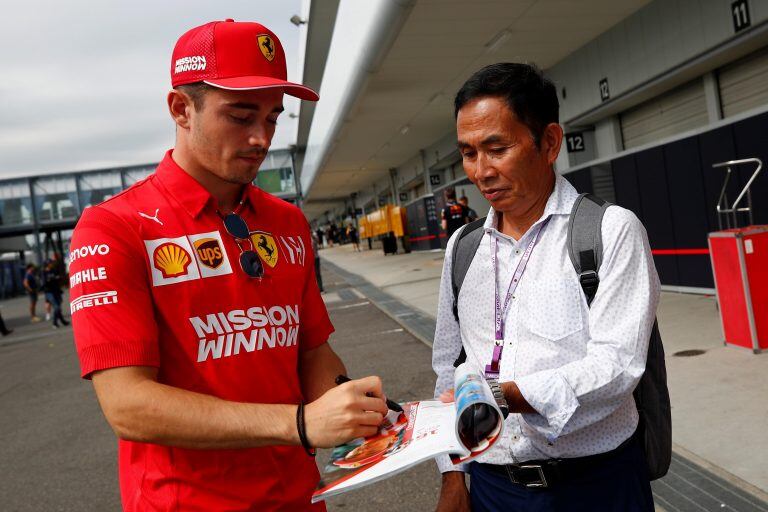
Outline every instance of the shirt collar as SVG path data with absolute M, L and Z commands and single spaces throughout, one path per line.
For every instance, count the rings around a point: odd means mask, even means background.
M 578 196 L 576 189 L 564 178 L 560 175 L 556 174 L 555 186 L 547 201 L 543 214 L 534 224 L 534 226 L 548 218 L 552 215 L 569 215 Z M 507 237 L 498 230 L 498 219 L 495 210 L 491 207 L 484 223 L 484 232 L 496 234 Z
M 212 196 L 204 187 L 185 171 L 172 159 L 172 149 L 167 152 L 157 168 L 155 175 L 171 197 L 193 218 L 197 218 L 209 202 L 213 200 Z M 246 202 L 254 211 L 260 196 L 260 190 L 256 187 L 249 184 L 244 193 Z

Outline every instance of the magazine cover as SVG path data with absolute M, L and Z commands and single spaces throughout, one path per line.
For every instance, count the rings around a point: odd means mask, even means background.
M 435 400 L 403 403 L 404 413 L 390 411 L 376 435 L 366 438 L 359 438 L 333 449 L 329 460 L 322 470 L 321 480 L 312 498 L 313 503 L 394 475 L 414 465 L 442 454 L 449 453 L 454 463 L 465 462 L 472 459 L 492 446 L 501 433 L 503 426 L 503 417 L 483 376 L 469 367 L 458 367 L 455 377 L 455 402 L 447 403 Z

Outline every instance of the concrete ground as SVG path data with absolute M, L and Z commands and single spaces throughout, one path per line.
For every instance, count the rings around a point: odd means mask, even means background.
M 43 511 L 120 510 L 120 503 L 117 482 L 116 441 L 101 413 L 90 384 L 79 378 L 79 367 L 74 349 L 71 327 L 53 330 L 49 322 L 29 323 L 26 297 L 3 301 L 0 311 L 13 333 L 0 339 L 0 509 L 10 511 Z M 38 304 L 39 315 L 43 304 Z
M 350 287 L 347 282 L 331 271 L 324 269 L 325 301 L 336 330 L 331 339 L 332 346 L 343 359 L 349 374 L 353 378 L 379 374 L 384 381 L 385 394 L 399 402 L 424 399 L 431 396 L 434 388 L 434 376 L 429 370 L 431 359 L 431 350 L 388 316 Z M 329 512 L 378 510 L 399 511 L 433 511 L 437 501 L 441 479 L 434 463 L 424 463 L 391 478 L 345 494 L 329 498 L 326 502 Z M 321 450 L 317 456 L 320 467 L 329 458 L 329 451 Z
M 677 452 L 765 500 L 768 496 L 768 465 L 765 461 L 768 456 L 768 402 L 765 398 L 765 391 L 768 387 L 768 353 L 756 355 L 747 350 L 723 346 L 722 331 L 715 297 L 709 296 L 663 292 L 658 316 L 665 349 L 673 418 L 673 438 Z M 355 252 L 347 245 L 320 250 L 321 257 L 347 271 L 362 277 L 376 287 L 430 317 L 435 318 L 439 280 L 442 268 L 443 250 L 384 256 L 380 250 Z M 679 357 L 674 353 L 692 349 L 704 350 L 703 356 Z

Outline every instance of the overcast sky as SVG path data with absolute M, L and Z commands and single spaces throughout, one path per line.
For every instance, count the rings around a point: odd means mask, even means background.
M 288 21 L 293 14 L 301 14 L 302 0 L 169 0 L 95 1 L 91 0 L 43 1 L 28 0 L 4 4 L 0 36 L 0 178 L 156 162 L 173 143 L 174 130 L 165 103 L 170 84 L 170 62 L 172 49 L 178 37 L 188 29 L 209 21 L 233 18 L 238 21 L 258 21 L 269 27 L 280 38 L 287 55 L 289 80 L 300 80 L 299 47 L 304 31 Z M 295 142 L 297 120 L 289 117 L 289 112 L 298 113 L 298 101 L 286 96 L 286 112 L 281 116 L 272 148 L 286 147 Z

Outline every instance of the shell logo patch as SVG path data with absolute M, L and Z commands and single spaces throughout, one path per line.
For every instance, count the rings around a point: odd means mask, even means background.
M 174 238 L 164 238 L 144 241 L 151 271 L 152 285 L 156 287 L 192 280 L 200 279 L 200 269 L 189 240 L 185 235 Z
M 215 269 L 222 265 L 224 259 L 221 246 L 216 238 L 201 238 L 193 243 L 199 262 L 203 265 L 211 269 Z
M 258 231 L 251 233 L 251 240 L 256 251 L 260 257 L 269 267 L 274 268 L 278 261 L 278 257 L 279 255 L 277 243 L 271 234 Z
M 196 280 L 232 274 L 232 268 L 219 230 L 171 238 L 164 238 L 144 241 L 149 261 L 153 286 L 158 287 L 187 281 Z
M 167 279 L 182 276 L 188 272 L 188 268 L 191 262 L 191 258 L 187 251 L 175 243 L 167 242 L 156 248 L 153 255 L 153 263 L 156 268 L 161 271 L 163 277 Z
M 274 61 L 276 49 L 272 37 L 266 34 L 264 34 L 257 36 L 257 40 L 258 46 L 263 56 L 270 62 Z

